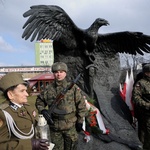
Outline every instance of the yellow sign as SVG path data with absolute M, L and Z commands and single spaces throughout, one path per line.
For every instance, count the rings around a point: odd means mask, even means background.
M 40 41 L 44 43 L 48 43 L 52 42 L 52 41 L 48 39 L 44 39 Z

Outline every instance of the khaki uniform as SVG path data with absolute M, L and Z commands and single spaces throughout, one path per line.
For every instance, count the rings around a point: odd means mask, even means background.
M 143 79 L 139 80 L 135 85 L 133 91 L 133 101 L 135 105 L 135 113 L 138 120 L 138 130 L 139 138 L 143 144 L 143 146 L 144 150 L 150 150 L 150 77 L 144 76 Z
M 1 110 L 4 110 L 10 114 L 14 120 L 16 124 L 20 131 L 24 133 L 28 133 L 31 129 L 32 124 L 35 125 L 36 121 L 36 112 L 33 108 L 32 110 L 30 105 L 29 107 L 29 104 L 27 104 L 20 108 L 17 108 L 16 105 L 10 105 L 9 101 L 6 101 L 0 105 L 0 149 L 3 150 L 32 150 L 31 138 L 29 139 L 21 139 L 17 137 L 11 132 L 11 136 L 8 129 L 5 116 L 3 111 Z M 29 136 L 31 134 L 30 132 Z M 20 134 L 22 135 L 21 132 Z
M 83 117 L 85 117 L 87 113 L 87 111 L 84 99 L 82 93 L 81 95 L 81 91 L 77 85 L 74 85 L 71 90 L 68 91 L 65 95 L 63 99 L 58 105 L 57 108 L 60 112 L 58 115 L 55 111 L 55 113 L 53 113 L 52 118 L 54 122 L 54 126 L 49 128 L 51 129 L 51 135 L 52 143 L 56 144 L 55 145 L 54 149 L 59 150 L 64 150 L 64 146 L 65 148 L 65 150 L 70 150 L 77 149 L 73 146 L 77 145 L 75 143 L 77 142 L 78 136 L 75 126 L 76 122 L 81 123 L 83 123 Z M 47 89 L 43 92 L 41 94 L 37 99 L 36 102 L 36 106 L 39 111 L 39 113 L 48 105 L 49 108 L 55 99 L 58 94 L 60 94 L 60 92 L 70 84 L 64 79 L 63 81 L 55 82 L 55 81 L 47 87 Z M 61 113 L 61 111 L 62 110 L 66 113 Z M 65 146 L 64 144 L 65 142 Z

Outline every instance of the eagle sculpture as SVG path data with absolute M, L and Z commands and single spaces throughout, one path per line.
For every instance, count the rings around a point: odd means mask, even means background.
M 65 47 L 65 51 L 71 49 L 83 51 L 86 50 L 92 52 L 93 50 L 100 51 L 105 54 L 114 53 L 114 54 L 119 52 L 122 53 L 135 54 L 139 53 L 139 54 L 143 55 L 143 52 L 150 52 L 150 46 L 149 48 L 150 40 L 150 36 L 148 36 L 140 32 L 129 32 L 127 31 L 123 32 L 103 34 L 99 34 L 98 31 L 100 27 L 109 25 L 108 21 L 104 19 L 98 18 L 96 19 L 88 29 L 82 29 L 76 26 L 74 22 L 72 20 L 64 10 L 58 6 L 46 5 L 39 5 L 35 6 L 32 6 L 30 10 L 29 10 L 22 15 L 25 17 L 29 17 L 29 18 L 23 27 L 25 29 L 22 38 L 24 38 L 27 40 L 30 36 L 32 42 L 36 37 L 36 40 L 46 39 L 50 39 L 57 43 L 61 44 Z
M 79 140 L 79 149 L 87 149 L 91 150 L 96 149 L 115 149 L 128 150 L 133 149 L 138 150 L 142 149 L 142 145 L 137 136 L 137 134 L 133 128 L 130 124 L 129 118 L 131 119 L 132 117 L 129 112 L 129 110 L 125 104 L 119 96 L 118 91 L 118 81 L 120 73 L 119 58 L 118 53 L 126 53 L 135 55 L 138 54 L 150 53 L 150 36 L 146 35 L 141 32 L 131 32 L 127 31 L 103 34 L 100 34 L 98 31 L 100 27 L 109 25 L 108 21 L 104 19 L 97 18 L 88 29 L 82 29 L 76 26 L 76 25 L 69 16 L 63 9 L 58 6 L 50 5 L 38 5 L 34 6 L 31 6 L 30 9 L 23 14 L 24 17 L 29 17 L 25 23 L 23 27 L 24 31 L 21 37 L 26 40 L 31 37 L 31 42 L 35 40 L 48 39 L 54 40 L 53 41 L 55 61 L 62 61 L 68 64 L 69 70 L 68 74 L 73 78 L 80 72 L 83 70 L 84 74 L 79 82 L 79 86 L 83 89 L 88 96 L 91 97 L 97 101 L 97 106 L 99 106 L 105 124 L 110 130 L 110 135 L 98 135 L 96 136 L 102 140 L 99 140 L 93 137 L 94 141 L 87 144 L 83 144 L 82 140 Z

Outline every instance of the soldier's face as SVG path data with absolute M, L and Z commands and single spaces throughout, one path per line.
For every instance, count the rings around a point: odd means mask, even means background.
M 25 103 L 27 103 L 28 100 L 27 99 L 28 95 L 29 96 L 27 92 L 27 87 L 24 85 L 23 84 L 19 84 L 14 90 L 11 90 L 7 92 L 8 96 L 10 100 L 11 101 L 21 105 Z
M 59 81 L 63 80 L 66 76 L 66 72 L 64 71 L 58 71 L 54 72 L 55 79 Z

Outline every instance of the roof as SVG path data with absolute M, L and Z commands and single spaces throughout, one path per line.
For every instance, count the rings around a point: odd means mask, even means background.
M 30 79 L 29 80 L 29 81 L 33 81 L 46 80 L 53 80 L 54 78 L 54 77 L 53 73 L 43 73 L 41 74 L 40 74 Z

